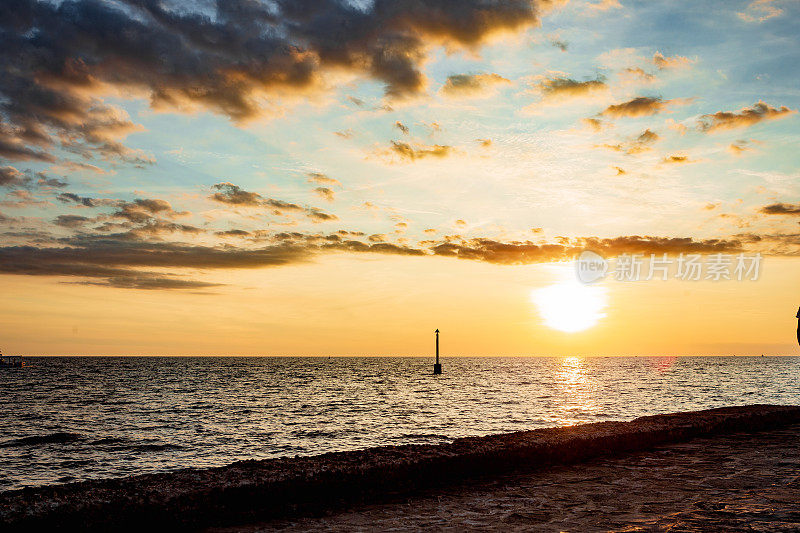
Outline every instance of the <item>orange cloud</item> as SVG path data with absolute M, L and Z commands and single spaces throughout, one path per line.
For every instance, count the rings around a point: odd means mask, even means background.
M 737 112 L 719 112 L 712 114 L 703 115 L 699 122 L 699 130 L 711 133 L 723 130 L 727 130 L 748 127 L 763 121 L 779 119 L 790 115 L 797 112 L 785 106 L 777 108 L 771 106 L 761 101 L 750 107 L 743 108 Z

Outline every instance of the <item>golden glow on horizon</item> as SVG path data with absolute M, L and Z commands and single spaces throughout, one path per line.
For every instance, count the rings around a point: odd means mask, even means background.
M 568 280 L 550 286 L 532 291 L 531 298 L 535 304 L 545 324 L 550 328 L 569 333 L 586 330 L 594 326 L 607 315 L 603 311 L 607 304 L 607 292 L 604 287 L 583 284 L 576 280 Z

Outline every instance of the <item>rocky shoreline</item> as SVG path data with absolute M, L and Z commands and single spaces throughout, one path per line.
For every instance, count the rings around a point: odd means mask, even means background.
M 776 429 L 800 422 L 800 407 L 755 405 L 644 417 L 628 422 L 606 422 L 462 439 L 447 444 L 392 446 L 315 456 L 240 462 L 214 469 L 187 469 L 174 472 L 18 490 L 0 493 L 0 526 L 17 530 L 72 529 L 90 530 L 195 529 L 319 513 L 367 502 L 375 502 L 424 488 L 440 486 L 476 477 L 585 461 L 600 456 L 615 456 L 700 437 Z

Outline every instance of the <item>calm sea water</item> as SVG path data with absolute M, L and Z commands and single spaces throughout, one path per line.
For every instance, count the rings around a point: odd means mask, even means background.
M 446 442 L 452 438 L 604 420 L 628 420 L 642 415 L 750 403 L 800 404 L 800 357 L 570 358 L 461 358 L 444 360 L 444 375 L 433 377 L 430 358 L 111 358 L 65 357 L 60 358 L 29 358 L 26 369 L 0 369 L 0 490 L 181 468 L 223 465 L 237 460 L 313 454 L 391 444 Z

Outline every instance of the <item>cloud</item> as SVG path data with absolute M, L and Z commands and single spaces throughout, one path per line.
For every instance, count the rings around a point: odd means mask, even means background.
M 194 269 L 249 268 L 283 265 L 304 260 L 308 257 L 308 250 L 287 245 L 276 245 L 254 250 L 239 250 L 172 243 L 147 243 L 125 239 L 85 237 L 66 240 L 69 246 L 38 248 L 30 246 L 8 246 L 0 248 L 0 272 L 11 274 L 62 276 L 103 279 L 92 283 L 118 287 L 148 289 L 187 289 L 207 287 L 214 285 L 194 280 L 185 280 L 173 275 L 158 274 L 140 269 L 145 268 L 190 268 Z
M 31 179 L 22 172 L 11 166 L 2 166 L 0 169 L 0 186 L 5 187 L 21 187 L 27 185 Z
M 314 189 L 315 193 L 322 198 L 332 203 L 335 199 L 335 194 L 333 190 L 329 188 L 325 187 L 318 187 Z
M 391 146 L 389 149 L 389 153 L 399 156 L 400 160 L 413 161 L 430 157 L 437 158 L 444 158 L 450 155 L 453 151 L 453 147 L 445 145 L 412 145 L 408 143 L 395 141 L 391 141 Z
M 408 135 L 409 133 L 409 128 L 399 121 L 395 121 L 395 127 L 400 130 L 403 134 Z
M 76 215 L 58 215 L 54 220 L 54 224 L 64 227 L 71 228 L 80 227 L 93 220 L 88 217 Z
M 93 198 L 89 197 L 82 197 L 77 194 L 69 192 L 59 194 L 56 198 L 57 200 L 63 203 L 73 203 L 78 204 L 85 207 L 97 207 L 104 204 L 99 201 Z
M 219 203 L 240 207 L 255 207 L 268 209 L 273 214 L 283 216 L 293 213 L 302 214 L 314 222 L 321 222 L 339 220 L 335 215 L 326 213 L 315 207 L 306 207 L 296 204 L 270 198 L 264 198 L 258 193 L 246 191 L 228 181 L 212 185 L 212 189 L 220 191 L 211 195 L 211 199 Z
M 728 146 L 728 151 L 734 155 L 738 156 L 742 155 L 746 152 L 754 151 L 753 144 L 761 144 L 761 142 L 752 139 L 748 140 L 744 139 L 739 140 L 735 141 Z
M 763 22 L 769 19 L 777 17 L 784 13 L 784 10 L 774 5 L 775 0 L 754 0 L 749 4 L 744 12 L 738 12 L 737 15 L 740 19 L 746 22 Z
M 631 117 L 639 117 L 653 115 L 665 110 L 672 103 L 682 103 L 676 100 L 669 100 L 665 101 L 658 97 L 637 97 L 629 101 L 618 104 L 609 105 L 600 115 L 616 118 Z
M 695 162 L 688 157 L 690 156 L 682 155 L 668 155 L 663 158 L 662 162 L 669 164 L 679 164 Z
M 328 177 L 328 176 L 322 173 L 316 172 L 312 172 L 307 174 L 308 182 L 312 183 L 316 183 L 326 185 L 333 185 L 340 186 L 342 185 L 340 181 L 336 179 Z
M 656 52 L 652 59 L 653 64 L 660 70 L 676 69 L 689 67 L 694 61 L 686 57 L 677 55 L 673 56 L 665 56 L 660 52 Z
M 52 163 L 57 160 L 54 156 L 37 147 L 32 147 L 27 144 L 26 139 L 26 132 L 18 128 L 11 128 L 6 125 L 0 120 L 0 157 L 14 161 L 31 161 L 48 162 Z M 36 140 L 32 138 L 30 142 Z M 2 106 L 0 103 L 0 110 Z
M 587 95 L 601 91 L 607 90 L 607 86 L 604 80 L 600 78 L 584 81 L 578 81 L 570 78 L 562 77 L 556 77 L 554 78 L 546 78 L 540 82 L 537 86 L 544 96 L 548 98 L 557 98 L 562 99 L 587 96 Z
M 660 139 L 659 135 L 649 129 L 647 129 L 636 137 L 628 141 L 612 145 L 613 144 L 603 144 L 598 146 L 631 155 L 640 153 L 651 150 L 651 145 L 658 141 Z
M 701 131 L 712 133 L 717 131 L 734 129 L 748 127 L 763 121 L 783 118 L 797 112 L 785 106 L 777 108 L 771 106 L 761 101 L 750 107 L 746 107 L 736 112 L 723 111 L 712 114 L 703 115 L 700 119 L 698 126 Z
M 535 243 L 528 241 L 500 241 L 488 238 L 466 238 L 451 236 L 413 246 L 389 242 L 387 234 L 373 234 L 368 237 L 362 232 L 342 230 L 330 234 L 249 232 L 242 230 L 217 231 L 219 236 L 233 236 L 266 242 L 265 247 L 249 247 L 192 245 L 173 242 L 157 242 L 132 239 L 124 234 L 103 236 L 81 233 L 54 241 L 57 245 L 37 246 L 0 246 L 0 273 L 25 275 L 74 277 L 84 281 L 78 282 L 115 287 L 145 289 L 196 289 L 215 285 L 179 275 L 185 269 L 204 271 L 277 267 L 306 262 L 323 253 L 370 253 L 419 257 L 444 256 L 500 264 L 527 264 L 570 260 L 587 248 L 609 257 L 625 253 L 659 254 L 698 253 L 704 254 L 740 252 L 743 248 L 742 241 L 734 239 L 712 239 L 698 240 L 688 237 L 624 236 L 609 238 L 588 237 L 571 239 L 559 238 L 553 243 Z M 167 270 L 167 274 L 153 272 L 149 269 Z
M 212 188 L 220 191 L 212 195 L 211 199 L 220 203 L 238 206 L 261 206 L 265 200 L 258 193 L 245 191 L 239 187 L 229 182 L 224 182 L 213 185 Z
M 584 118 L 580 121 L 587 127 L 593 131 L 598 132 L 602 131 L 608 124 L 605 122 L 598 118 L 590 117 L 592 118 Z
M 501 264 L 526 264 L 570 260 L 587 248 L 607 257 L 637 253 L 647 254 L 708 253 L 735 252 L 743 248 L 738 240 L 722 240 L 718 239 L 696 240 L 691 238 L 642 236 L 623 236 L 605 239 L 593 237 L 575 239 L 556 244 L 537 244 L 527 241 L 500 242 L 492 239 L 480 238 L 435 244 L 431 248 L 434 254 Z
M 618 0 L 599 0 L 596 2 L 590 2 L 585 5 L 588 9 L 592 11 L 603 12 L 608 11 L 612 9 L 620 9 L 623 7 Z
M 760 212 L 764 214 L 775 215 L 783 215 L 800 216 L 800 204 L 775 203 L 765 206 L 760 209 Z
M 461 74 L 448 76 L 447 80 L 440 90 L 441 95 L 453 98 L 466 98 L 483 97 L 491 95 L 494 89 L 499 85 L 512 83 L 509 80 L 495 73 L 489 73 L 487 74 Z
M 563 40 L 556 38 L 552 38 L 548 41 L 553 47 L 557 48 L 563 52 L 567 52 L 568 51 L 569 43 Z
M 653 74 L 647 72 L 643 69 L 639 67 L 628 67 L 621 71 L 624 77 L 628 78 L 629 83 L 635 80 L 640 82 L 647 83 L 651 83 L 656 80 L 656 76 Z
M 188 212 L 177 212 L 173 210 L 171 204 L 165 200 L 157 199 L 136 199 L 131 202 L 127 202 L 121 201 L 117 203 L 118 210 L 111 215 L 111 217 L 125 219 L 135 223 L 144 223 L 150 221 L 154 215 L 164 216 L 171 218 L 188 215 Z
M 220 236 L 241 237 L 246 237 L 251 235 L 251 232 L 245 230 L 237 229 L 230 229 L 232 230 L 218 231 L 214 234 Z
M 522 0 L 381 0 L 359 5 L 344 1 L 282 2 L 219 1 L 214 4 L 176 3 L 136 0 L 125 2 L 14 0 L 0 4 L 0 114 L 3 118 L 0 146 L 2 157 L 53 160 L 42 148 L 54 146 L 145 164 L 151 159 L 120 144 L 120 140 L 137 128 L 121 110 L 103 102 L 102 97 L 124 94 L 146 94 L 153 109 L 187 111 L 206 109 L 240 122 L 250 120 L 279 105 L 281 100 L 304 92 L 326 90 L 328 73 L 342 71 L 383 82 L 388 97 L 403 98 L 420 94 L 427 85 L 422 69 L 432 46 L 444 45 L 451 49 L 473 49 L 500 33 L 517 32 L 539 24 L 540 12 L 549 8 L 554 2 Z

